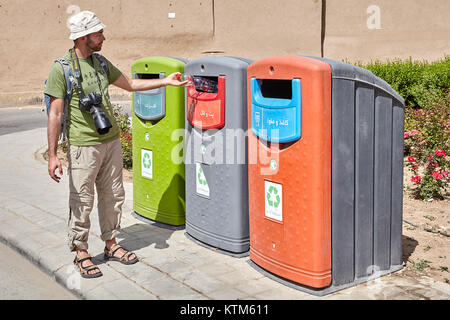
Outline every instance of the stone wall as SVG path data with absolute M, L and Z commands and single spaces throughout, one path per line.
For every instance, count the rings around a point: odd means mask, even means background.
M 43 81 L 47 76 L 53 61 L 64 54 L 73 44 L 68 38 L 67 18 L 80 10 L 90 10 L 95 12 L 106 26 L 105 31 L 106 41 L 101 52 L 124 72 L 129 74 L 132 62 L 146 56 L 171 56 L 193 59 L 206 55 L 227 55 L 258 59 L 265 57 L 281 55 L 311 55 L 352 62 L 378 59 L 409 58 L 433 60 L 443 58 L 445 53 L 450 54 L 450 24 L 447 15 L 450 10 L 450 0 L 423 1 L 419 0 L 286 0 L 282 1 L 270 0 L 101 0 L 94 1 L 54 0 L 0 0 L 0 42 L 0 106 L 38 102 L 42 94 Z M 112 94 L 126 94 L 122 90 L 111 87 Z

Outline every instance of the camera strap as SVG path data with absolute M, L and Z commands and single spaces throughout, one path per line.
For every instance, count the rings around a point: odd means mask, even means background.
M 79 97 L 80 101 L 84 96 L 82 92 L 81 81 L 81 71 L 78 58 L 77 56 L 74 48 L 71 48 L 70 51 L 72 63 L 73 70 L 74 72 L 74 76 L 76 80 L 75 82 L 75 86 L 78 92 Z
M 76 80 L 75 85 L 76 89 L 77 89 L 80 100 L 84 97 L 83 93 L 82 92 L 81 79 L 82 75 L 81 74 L 81 70 L 78 58 L 75 51 L 75 48 L 71 48 L 70 51 L 73 69 L 74 71 L 74 76 Z M 100 95 L 102 95 L 102 91 L 101 82 L 96 69 L 92 55 L 91 56 L 92 66 L 93 66 L 97 80 L 100 92 Z
M 89 56 L 91 57 L 92 64 L 94 69 L 98 84 L 100 92 L 100 95 L 102 95 L 102 91 L 101 82 L 100 78 L 99 78 L 97 70 L 95 68 L 94 62 L 93 55 Z

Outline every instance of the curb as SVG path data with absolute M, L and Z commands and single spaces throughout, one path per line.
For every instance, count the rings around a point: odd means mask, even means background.
M 44 159 L 43 155 L 47 150 L 47 145 L 45 145 L 41 147 L 36 151 L 35 151 L 34 155 L 34 159 L 41 163 L 45 164 L 49 163 Z
M 0 242 L 11 249 L 15 251 L 31 263 L 41 271 L 57 282 L 63 288 L 71 293 L 77 298 L 83 300 L 88 299 L 83 294 L 83 293 L 77 290 L 69 288 L 67 285 L 67 280 L 60 276 L 56 271 L 52 271 L 46 264 L 42 262 L 42 259 L 33 255 L 29 252 L 21 247 L 16 240 L 11 240 L 6 238 L 0 233 Z

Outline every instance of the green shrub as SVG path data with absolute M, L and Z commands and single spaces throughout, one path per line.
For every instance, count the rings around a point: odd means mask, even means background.
M 378 61 L 365 65 L 357 64 L 369 70 L 377 76 L 384 80 L 405 99 L 405 114 L 404 153 L 408 157 L 407 165 L 413 174 L 411 181 L 416 185 L 412 191 L 413 196 L 420 199 L 442 199 L 445 192 L 450 182 L 449 170 L 450 166 L 450 156 L 449 152 L 450 138 L 450 55 L 438 61 L 430 63 L 425 61 L 399 60 L 389 61 L 385 63 Z
M 405 106 L 405 131 L 404 135 L 405 141 L 405 153 L 408 157 L 407 165 L 413 174 L 412 181 L 416 186 L 413 190 L 413 194 L 416 198 L 423 199 L 443 199 L 443 195 L 450 181 L 450 156 L 448 152 L 450 144 L 450 93 L 448 93 L 447 99 L 437 101 L 429 105 L 429 109 L 416 109 L 409 106 Z
M 435 99 L 441 99 L 445 96 L 444 91 L 450 87 L 450 54 L 442 59 L 431 63 L 424 61 L 413 61 L 412 59 L 404 60 L 396 60 L 385 62 L 376 61 L 365 65 L 358 63 L 358 65 L 367 69 L 390 84 L 392 88 L 400 94 L 405 100 L 405 104 L 414 107 L 428 108 Z
M 124 112 L 121 105 L 115 104 L 117 105 L 113 105 L 114 116 L 120 129 L 120 138 L 122 146 L 123 158 L 123 165 L 125 169 L 132 169 L 132 136 L 131 121 L 127 113 Z

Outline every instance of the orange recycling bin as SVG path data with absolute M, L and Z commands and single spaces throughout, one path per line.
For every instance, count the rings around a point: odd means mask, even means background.
M 250 258 L 252 266 L 279 282 L 313 294 L 323 295 L 397 271 L 402 268 L 402 232 L 404 99 L 384 81 L 365 69 L 338 61 L 318 57 L 285 56 L 262 59 L 251 63 L 247 69 L 249 138 L 248 150 Z
M 291 281 L 315 288 L 322 288 L 330 285 L 331 281 L 331 159 L 331 70 L 329 64 L 315 59 L 294 57 L 274 57 L 257 61 L 250 65 L 247 72 L 248 88 L 249 148 L 249 215 L 250 237 L 250 259 L 262 268 Z

